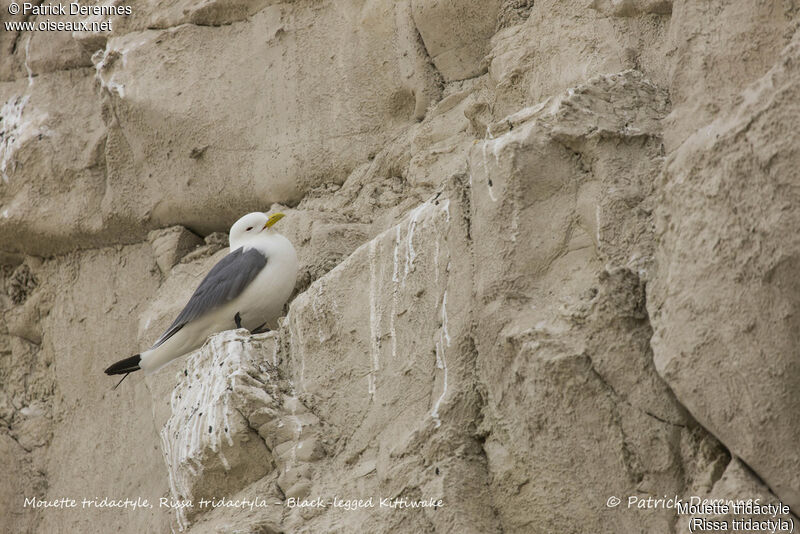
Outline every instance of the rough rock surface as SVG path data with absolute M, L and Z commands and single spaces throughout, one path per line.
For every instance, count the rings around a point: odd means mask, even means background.
M 798 183 L 800 102 L 800 7 L 796 3 L 665 0 L 311 1 L 232 0 L 131 2 L 131 16 L 8 15 L 9 0 L 0 0 L 0 21 L 111 21 L 106 33 L 5 30 L 0 34 L 0 456 L 6 468 L 0 487 L 0 532 L 214 532 L 462 532 L 467 533 L 690 532 L 690 517 L 729 523 L 755 517 L 733 512 L 684 514 L 671 505 L 639 506 L 649 498 L 775 502 L 800 510 L 800 367 L 797 356 Z M 177 314 L 205 273 L 227 252 L 227 228 L 239 215 L 256 210 L 287 213 L 278 227 L 297 247 L 301 272 L 284 317 L 269 334 L 225 331 L 153 376 L 132 375 L 115 390 L 103 367 L 149 346 Z M 147 499 L 153 506 L 107 506 L 123 499 Z M 35 506 L 75 498 L 77 507 Z M 320 498 L 327 506 L 292 506 Z M 782 512 L 778 518 L 797 524 L 797 515 Z
M 800 116 L 800 68 L 797 64 L 800 42 L 797 38 L 780 55 L 774 67 L 745 90 L 736 104 L 692 136 L 668 159 L 662 179 L 657 232 L 660 236 L 657 260 L 661 276 L 654 280 L 653 300 L 655 364 L 685 406 L 773 489 L 787 504 L 800 509 L 800 428 L 789 414 L 800 413 L 800 397 L 796 394 L 800 371 L 796 355 L 800 293 L 796 272 L 799 242 L 788 229 L 800 222 L 793 207 L 799 200 L 795 185 L 800 177 L 797 164 L 800 153 L 789 133 Z M 721 271 L 720 263 L 731 266 Z

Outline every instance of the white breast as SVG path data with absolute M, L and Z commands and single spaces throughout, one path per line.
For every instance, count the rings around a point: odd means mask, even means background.
M 257 249 L 267 257 L 267 264 L 246 289 L 242 294 L 238 311 L 242 319 L 242 326 L 250 330 L 254 329 L 265 323 L 271 328 L 275 328 L 275 322 L 282 312 L 284 305 L 290 296 L 295 286 L 298 268 L 298 261 L 296 252 L 290 241 L 280 234 L 271 232 L 260 236 L 247 245 Z

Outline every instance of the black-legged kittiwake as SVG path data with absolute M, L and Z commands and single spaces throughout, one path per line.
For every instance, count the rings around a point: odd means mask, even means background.
M 253 331 L 274 322 L 280 315 L 295 286 L 298 264 L 296 252 L 290 241 L 270 228 L 285 215 L 278 213 L 269 216 L 256 212 L 243 216 L 230 229 L 230 253 L 220 260 L 202 281 L 184 308 L 172 324 L 150 349 L 115 363 L 104 371 L 108 375 L 125 374 L 141 369 L 147 374 L 154 372 L 172 360 L 201 347 L 209 335 L 232 328 L 244 328 Z

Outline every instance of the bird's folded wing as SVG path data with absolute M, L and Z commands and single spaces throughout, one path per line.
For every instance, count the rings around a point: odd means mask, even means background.
M 240 247 L 223 258 L 216 264 L 202 281 L 185 307 L 167 330 L 156 342 L 152 348 L 158 347 L 192 320 L 198 318 L 238 297 L 267 264 L 267 258 L 259 251 L 252 248 L 245 250 Z

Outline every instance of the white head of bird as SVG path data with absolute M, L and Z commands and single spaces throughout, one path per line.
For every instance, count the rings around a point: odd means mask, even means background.
M 284 213 L 275 213 L 269 216 L 260 212 L 254 212 L 241 217 L 231 228 L 229 235 L 230 249 L 234 250 L 240 247 L 251 248 L 257 248 L 255 243 L 263 242 L 264 238 L 275 233 L 271 227 L 282 218 L 284 217 Z

